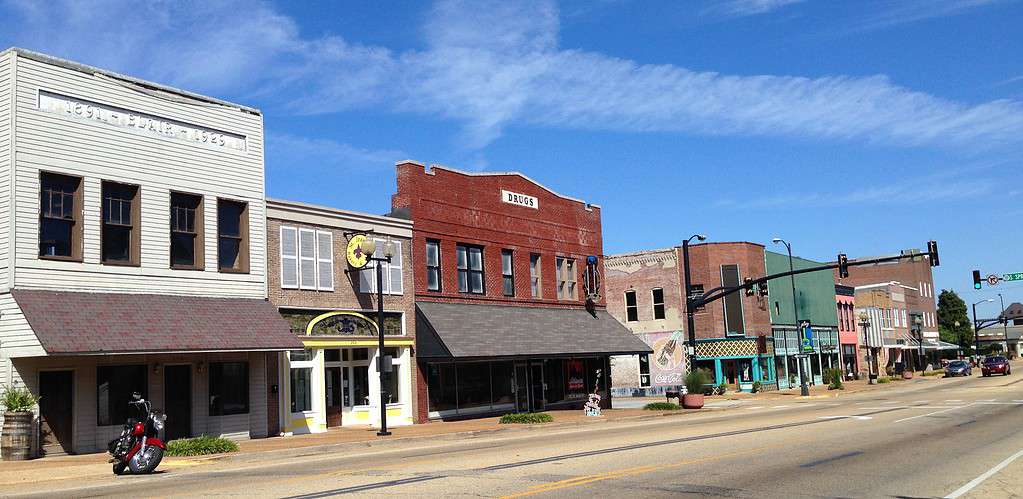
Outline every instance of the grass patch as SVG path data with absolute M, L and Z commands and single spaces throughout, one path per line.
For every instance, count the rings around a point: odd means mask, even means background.
M 233 441 L 223 438 L 203 435 L 199 437 L 173 440 L 167 443 L 166 454 L 170 456 L 193 456 L 226 453 L 234 452 L 238 451 L 238 445 Z
M 501 424 L 540 424 L 553 422 L 554 418 L 549 413 L 511 413 L 502 416 L 499 422 Z
M 886 384 L 891 382 L 892 380 L 891 378 L 887 377 L 879 377 L 876 381 L 880 384 Z
M 678 404 L 669 402 L 654 402 L 646 404 L 643 408 L 644 410 L 657 411 L 675 410 L 679 410 L 682 408 Z

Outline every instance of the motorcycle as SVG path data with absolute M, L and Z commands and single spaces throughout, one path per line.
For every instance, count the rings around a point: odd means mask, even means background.
M 109 462 L 113 463 L 113 474 L 122 475 L 127 468 L 133 474 L 147 474 L 153 472 L 162 460 L 166 446 L 158 437 L 165 424 L 166 415 L 153 412 L 150 402 L 143 399 L 139 393 L 135 392 L 129 402 L 137 411 L 140 419 L 129 418 L 125 425 L 119 437 L 108 443 L 108 450 L 112 457 Z

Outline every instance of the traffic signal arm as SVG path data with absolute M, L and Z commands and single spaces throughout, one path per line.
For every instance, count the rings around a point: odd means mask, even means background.
M 721 286 L 707 291 L 699 297 L 688 297 L 687 301 L 691 311 L 744 289 L 750 295 L 755 286 L 761 285 L 765 286 L 768 281 L 780 278 L 802 274 L 835 269 L 840 267 L 841 262 L 835 262 L 813 267 L 783 272 L 754 279 L 748 277 L 740 286 Z M 918 258 L 921 254 L 901 254 L 885 257 L 856 260 L 845 260 L 844 267 L 851 267 Z M 937 261 L 936 245 L 932 241 L 928 243 L 928 250 L 934 249 L 934 253 L 928 253 L 932 267 Z

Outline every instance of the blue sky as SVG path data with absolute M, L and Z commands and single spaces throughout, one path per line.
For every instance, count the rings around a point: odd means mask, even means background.
M 971 289 L 970 269 L 994 273 L 1023 271 L 1023 183 L 1023 34 L 1023 2 L 1010 0 L 928 0 L 844 2 L 801 0 L 494 2 L 118 2 L 33 2 L 0 0 L 0 46 L 17 45 L 262 108 L 266 118 L 269 195 L 376 213 L 387 211 L 394 188 L 393 163 L 406 157 L 468 170 L 520 171 L 565 194 L 602 205 L 606 253 L 670 246 L 698 231 L 716 240 L 747 240 L 769 244 L 774 235 L 789 239 L 800 256 L 828 260 L 841 250 L 852 257 L 887 253 L 939 240 L 943 265 L 935 273 L 936 287 L 955 289 L 972 302 L 1003 292 L 1007 301 L 1023 301 L 1023 282 L 977 293 Z

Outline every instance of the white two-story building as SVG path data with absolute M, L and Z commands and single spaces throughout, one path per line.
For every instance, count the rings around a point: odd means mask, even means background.
M 0 385 L 23 384 L 42 397 L 38 407 L 39 449 L 44 453 L 102 450 L 128 416 L 130 394 L 137 390 L 168 415 L 166 439 L 202 434 L 257 437 L 278 433 L 277 421 L 267 421 L 267 404 L 278 399 L 276 360 L 280 351 L 303 347 L 267 298 L 263 118 L 257 110 L 20 49 L 0 51 Z

